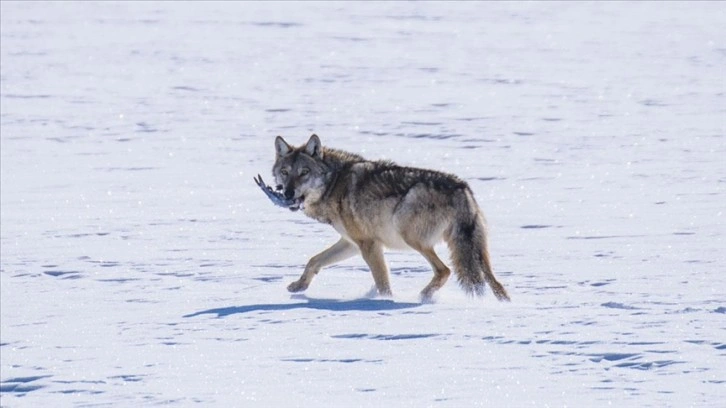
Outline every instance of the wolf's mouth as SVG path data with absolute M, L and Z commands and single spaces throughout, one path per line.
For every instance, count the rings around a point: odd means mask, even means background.
M 289 203 L 288 207 L 292 212 L 297 211 L 301 209 L 303 209 L 303 204 L 305 197 L 304 195 L 301 196 L 295 199 L 287 200 Z M 281 191 L 283 190 L 283 186 L 282 185 L 278 185 L 277 184 L 276 189 L 281 196 Z
M 304 209 L 304 202 L 305 196 L 303 195 L 294 200 L 292 204 L 288 207 L 290 210 L 294 212 L 299 210 Z
M 281 185 L 276 186 L 276 192 L 270 187 L 265 184 L 260 175 L 259 175 L 253 179 L 256 183 L 269 199 L 276 205 L 286 208 L 288 208 L 293 211 L 297 211 L 303 207 L 304 195 L 296 199 L 288 199 L 278 190 L 283 190 Z

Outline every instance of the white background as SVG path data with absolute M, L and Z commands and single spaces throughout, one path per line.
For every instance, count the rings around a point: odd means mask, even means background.
M 190 406 L 259 407 L 275 406 L 366 407 L 564 406 L 717 407 L 726 399 L 726 270 L 724 209 L 726 201 L 726 5 L 722 3 L 539 3 L 405 3 L 67 2 L 35 3 L 1 2 L 1 364 L 0 403 L 3 407 Z M 457 174 L 469 182 L 489 221 L 492 265 L 514 301 L 500 305 L 489 292 L 483 300 L 467 298 L 452 279 L 431 304 L 419 305 L 417 295 L 433 275 L 422 256 L 394 251 L 388 255 L 394 299 L 367 298 L 373 279 L 359 258 L 322 271 L 304 296 L 290 296 L 284 287 L 299 276 L 308 258 L 338 239 L 331 228 L 272 205 L 251 181 L 258 172 L 269 181 L 276 134 L 298 145 L 315 131 L 327 146 Z

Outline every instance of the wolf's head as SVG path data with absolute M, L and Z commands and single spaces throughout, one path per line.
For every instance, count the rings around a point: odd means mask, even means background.
M 305 202 L 315 202 L 323 196 L 330 177 L 330 169 L 323 159 L 324 152 L 319 137 L 313 134 L 304 146 L 294 147 L 290 145 L 281 137 L 277 136 L 275 140 L 276 158 L 272 171 L 276 182 L 277 190 L 281 190 L 286 199 L 292 199 L 296 202 L 290 209 L 294 211 L 303 207 Z

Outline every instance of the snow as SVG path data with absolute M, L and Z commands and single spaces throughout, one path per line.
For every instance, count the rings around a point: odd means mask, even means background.
M 459 3 L 1 2 L 1 141 L 0 405 L 10 407 L 67 406 L 432 406 L 562 406 L 717 407 L 726 399 L 726 267 L 724 207 L 726 200 L 726 4 L 717 2 Z M 251 179 L 259 173 L 269 179 L 276 134 L 298 145 L 315 131 L 327 145 L 378 158 L 455 173 L 469 182 L 491 226 L 490 242 L 494 270 L 513 298 L 510 304 L 466 297 L 452 278 L 431 304 L 420 304 L 417 295 L 433 275 L 423 258 L 412 252 L 389 252 L 394 299 L 367 296 L 373 280 L 359 257 L 323 270 L 304 295 L 290 295 L 284 287 L 299 276 L 308 258 L 337 240 L 332 228 L 272 205 Z

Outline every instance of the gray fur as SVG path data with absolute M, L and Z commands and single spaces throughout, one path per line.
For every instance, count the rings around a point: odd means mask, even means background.
M 383 255 L 383 248 L 413 249 L 422 254 L 433 268 L 435 276 L 421 293 L 424 299 L 429 299 L 448 279 L 450 271 L 432 249 L 440 241 L 447 242 L 459 283 L 467 293 L 479 296 L 484 294 L 485 283 L 489 285 L 499 300 L 510 300 L 507 292 L 494 276 L 490 264 L 486 240 L 486 223 L 467 183 L 456 176 L 437 171 L 400 166 L 388 161 L 369 161 L 358 155 L 322 146 L 318 136 L 313 134 L 305 145 L 293 148 L 279 136 L 275 139 L 276 160 L 272 170 L 276 183 L 282 187 L 283 195 L 294 202 L 292 210 L 302 209 L 307 216 L 333 226 L 342 236 L 337 243 L 310 259 L 300 279 L 290 284 L 287 290 L 294 292 L 304 291 L 321 268 L 358 254 L 362 256 L 371 269 L 378 292 L 383 295 L 391 295 L 388 270 Z

